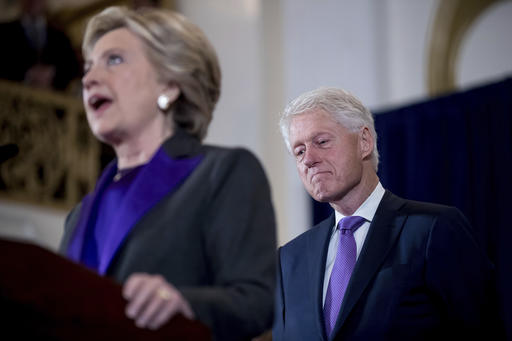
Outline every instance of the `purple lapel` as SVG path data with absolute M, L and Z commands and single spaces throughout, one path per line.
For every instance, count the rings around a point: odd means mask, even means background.
M 80 260 L 84 243 L 85 233 L 89 225 L 96 221 L 97 203 L 97 198 L 100 198 L 103 191 L 110 182 L 117 170 L 116 162 L 111 162 L 102 173 L 97 183 L 93 192 L 85 196 L 81 205 L 79 219 L 69 243 L 67 251 L 67 256 L 76 262 L 80 262 Z
M 172 160 L 161 147 L 160 148 L 153 158 L 140 172 L 134 181 L 125 198 L 121 204 L 115 220 L 113 231 L 115 232 L 109 239 L 105 252 L 100 256 L 98 273 L 105 274 L 110 263 L 125 238 L 136 223 L 142 216 L 165 196 L 178 187 L 178 186 L 196 167 L 202 159 L 202 155 L 191 158 Z
M 149 163 L 141 169 L 119 207 L 115 221 L 104 252 L 100 255 L 98 273 L 105 274 L 111 262 L 122 243 L 131 230 L 144 214 L 160 201 L 165 196 L 174 190 L 195 169 L 202 159 L 201 155 L 190 158 L 173 159 L 167 155 L 163 148 L 159 148 Z M 110 182 L 116 171 L 115 163 L 113 163 L 103 173 L 93 194 L 85 197 L 82 203 L 80 218 L 76 228 L 75 233 L 68 249 L 68 256 L 76 261 L 80 261 L 86 228 L 90 225 L 94 224 L 96 220 L 95 213 L 97 209 L 97 204 L 103 190 Z

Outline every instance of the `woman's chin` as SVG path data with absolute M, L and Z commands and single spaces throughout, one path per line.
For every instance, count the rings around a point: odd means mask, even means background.
M 120 139 L 118 133 L 112 130 L 104 130 L 96 129 L 92 131 L 94 136 L 100 141 L 104 143 L 112 146 L 118 144 Z

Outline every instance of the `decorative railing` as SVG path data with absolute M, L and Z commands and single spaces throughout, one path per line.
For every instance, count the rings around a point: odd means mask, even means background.
M 77 203 L 82 196 L 93 188 L 100 170 L 101 145 L 92 135 L 88 127 L 81 99 L 56 92 L 29 88 L 20 84 L 0 80 L 0 145 L 15 143 L 19 149 L 18 155 L 0 164 L 0 198 L 66 209 Z

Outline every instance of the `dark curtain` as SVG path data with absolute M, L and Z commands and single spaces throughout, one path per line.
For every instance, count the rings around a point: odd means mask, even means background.
M 501 82 L 415 104 L 399 109 L 375 114 L 375 119 L 380 155 L 379 176 L 384 187 L 404 198 L 445 204 L 457 207 L 467 216 L 491 260 L 495 263 L 502 316 L 506 325 L 508 337 L 512 340 L 512 228 L 510 223 L 512 187 L 512 78 Z M 319 222 L 330 210 L 324 205 L 314 204 L 314 219 Z

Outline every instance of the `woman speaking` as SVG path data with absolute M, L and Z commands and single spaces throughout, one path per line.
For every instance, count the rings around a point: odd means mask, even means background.
M 92 18 L 87 25 L 83 43 L 85 65 L 83 82 L 83 99 L 89 126 L 97 138 L 113 147 L 116 157 L 103 171 L 93 191 L 67 217 L 61 250 L 67 257 L 123 284 L 123 294 L 127 301 L 126 313 L 139 327 L 156 329 L 178 314 L 201 321 L 210 327 L 216 340 L 248 340 L 271 327 L 272 320 L 275 267 L 275 222 L 268 181 L 258 160 L 248 150 L 221 148 L 202 144 L 220 93 L 220 70 L 215 51 L 199 28 L 177 13 L 160 9 L 141 9 L 137 11 L 111 6 Z

